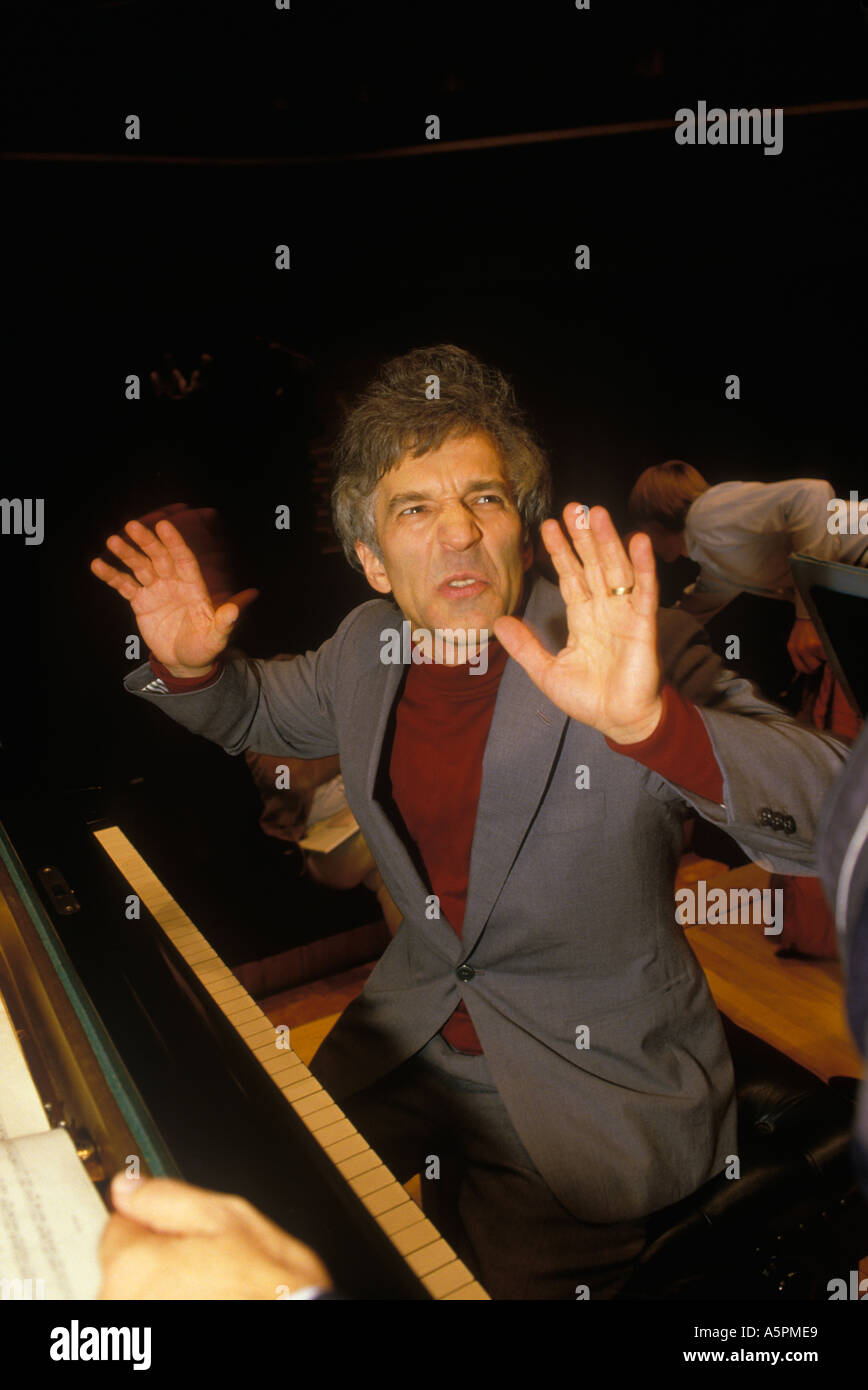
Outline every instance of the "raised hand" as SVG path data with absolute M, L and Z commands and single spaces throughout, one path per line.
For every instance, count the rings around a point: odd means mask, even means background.
M 662 711 L 660 667 L 657 650 L 657 584 L 653 551 L 649 538 L 641 532 L 631 538 L 628 557 L 605 508 L 591 507 L 586 524 L 579 527 L 584 508 L 572 503 L 563 512 L 569 542 L 556 520 L 545 521 L 540 532 L 558 575 L 568 623 L 568 644 L 555 656 L 545 650 L 524 622 L 512 617 L 499 617 L 493 627 L 498 640 L 551 701 L 573 719 L 595 728 L 618 743 L 638 742 L 654 731 Z
M 133 545 L 118 535 L 108 537 L 107 548 L 132 572 L 118 570 L 101 559 L 92 560 L 91 571 L 130 602 L 141 634 L 154 656 L 176 676 L 189 677 L 205 674 L 226 644 L 243 607 L 256 596 L 256 590 L 244 590 L 215 608 L 195 556 L 176 527 L 166 519 L 157 522 L 153 531 L 138 521 L 130 521 L 124 528 Z

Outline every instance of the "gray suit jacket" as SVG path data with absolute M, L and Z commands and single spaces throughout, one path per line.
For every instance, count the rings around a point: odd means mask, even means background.
M 674 916 L 673 883 L 682 844 L 682 821 L 691 810 L 726 828 L 749 854 L 781 872 L 811 873 L 817 814 L 847 752 L 835 739 L 805 730 L 722 666 L 697 624 L 683 612 L 660 611 L 661 649 L 666 677 L 699 705 L 725 779 L 724 805 L 693 795 L 608 747 L 601 733 L 571 720 L 547 700 L 514 661 L 507 661 L 486 746 L 461 941 L 445 917 L 429 921 L 425 905 L 430 892 L 381 801 L 386 728 L 405 668 L 380 662 L 383 629 L 400 627 L 402 615 L 391 601 L 379 599 L 356 607 L 318 650 L 285 664 L 230 659 L 218 682 L 200 693 L 166 695 L 146 665 L 126 679 L 127 688 L 158 703 L 179 722 L 237 754 L 249 746 L 266 753 L 318 757 L 338 752 L 349 803 L 404 921 L 355 1002 L 348 1008 L 316 1056 L 313 1070 L 339 1102 L 418 1052 L 464 999 L 513 1122 L 540 1172 L 564 1205 L 585 1221 L 637 1218 L 687 1195 L 722 1168 L 737 1144 L 731 1060 L 704 976 Z M 565 644 L 564 606 L 557 588 L 537 576 L 524 617 L 553 653 Z M 589 788 L 576 788 L 578 766 L 589 768 Z M 579 1048 L 581 1026 L 589 1028 L 589 1046 Z M 466 962 L 473 975 L 461 980 L 455 971 Z M 444 835 L 449 835 L 449 807 L 443 806 Z

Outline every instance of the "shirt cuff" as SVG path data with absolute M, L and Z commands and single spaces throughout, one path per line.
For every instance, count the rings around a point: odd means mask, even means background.
M 193 678 L 181 678 L 175 676 L 149 652 L 149 663 L 154 674 L 165 686 L 169 693 L 189 693 L 204 689 L 216 682 L 220 675 L 222 669 L 220 659 L 216 660 L 210 669 L 201 676 Z
M 719 805 L 723 805 L 723 779 L 706 727 L 696 706 L 682 697 L 672 685 L 667 684 L 662 688 L 663 712 L 656 728 L 647 738 L 639 742 L 625 745 L 606 739 L 607 745 L 615 751 L 631 757 L 692 794 L 701 796 Z

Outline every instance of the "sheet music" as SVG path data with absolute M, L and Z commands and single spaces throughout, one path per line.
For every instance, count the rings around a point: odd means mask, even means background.
M 331 816 L 310 826 L 306 835 L 298 843 L 305 849 L 325 853 L 329 853 L 345 841 L 359 829 L 358 823 L 348 806 Z
M 108 1215 L 76 1152 L 69 1132 L 60 1128 L 0 1142 L 0 1299 L 96 1299 L 100 1284 L 98 1243 Z
M 0 995 L 0 1302 L 12 1299 L 94 1299 L 98 1293 L 101 1278 L 96 1250 L 108 1213 L 75 1151 L 74 1141 L 65 1129 L 51 1129 L 3 999 Z
M 11 1020 L 1 994 L 0 997 L 0 1141 L 22 1135 L 47 1132 L 50 1128 L 43 1105 L 33 1082 Z

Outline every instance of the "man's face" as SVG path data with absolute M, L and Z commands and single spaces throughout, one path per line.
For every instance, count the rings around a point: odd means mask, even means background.
M 491 632 L 495 618 L 515 611 L 521 598 L 523 578 L 532 561 L 532 547 L 523 538 L 523 527 L 497 452 L 487 434 L 448 439 L 440 448 L 416 458 L 407 455 L 381 479 L 374 496 L 374 515 L 382 561 L 361 541 L 355 546 L 369 583 L 378 593 L 391 593 L 404 614 L 417 629 Z

